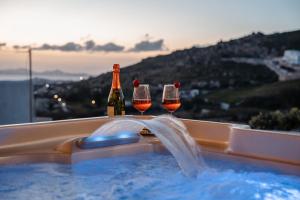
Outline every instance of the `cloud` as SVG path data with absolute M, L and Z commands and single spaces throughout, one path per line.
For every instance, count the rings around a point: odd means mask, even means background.
M 58 45 L 54 45 L 44 44 L 41 46 L 34 49 L 36 50 L 57 50 L 70 52 L 71 51 L 80 51 L 84 48 L 81 45 L 73 42 L 69 42 L 65 44 L 60 46 Z
M 119 52 L 124 50 L 124 46 L 117 45 L 113 43 L 108 43 L 104 45 L 98 45 L 93 48 L 94 51 L 99 51 L 114 52 Z
M 81 51 L 83 47 L 79 44 L 77 44 L 73 42 L 69 42 L 69 43 L 64 44 L 66 45 L 59 46 L 59 49 L 57 50 L 66 51 Z
M 40 46 L 31 49 L 38 50 L 63 51 L 64 52 L 80 52 L 84 51 L 91 52 L 133 52 L 154 51 L 160 51 L 167 50 L 167 49 L 164 44 L 164 40 L 162 39 L 155 41 L 150 41 L 150 37 L 147 33 L 146 35 L 146 39 L 142 41 L 135 44 L 133 48 L 127 49 L 126 50 L 124 46 L 116 44 L 112 42 L 111 42 L 104 44 L 98 44 L 93 40 L 88 40 L 83 43 L 69 42 L 62 45 L 57 45 L 49 44 L 45 43 Z M 12 47 L 15 49 L 26 49 L 31 48 L 31 47 L 27 45 L 25 46 L 16 45 Z M 0 43 L 0 48 L 6 45 L 6 43 Z
M 128 50 L 130 51 L 136 52 L 147 51 L 162 51 L 167 49 L 164 44 L 164 40 L 162 39 L 155 41 L 152 42 L 148 40 L 145 40 L 135 44 L 136 45 L 132 48 Z
M 22 46 L 18 45 L 14 45 L 13 48 L 16 49 L 27 49 L 31 47 L 27 45 Z
M 58 50 L 58 46 L 46 44 L 44 44 L 41 46 L 34 49 L 38 50 Z
M 85 49 L 88 50 L 92 50 L 96 45 L 96 43 L 92 40 L 88 40 L 90 41 L 86 41 L 85 44 Z
M 122 51 L 124 50 L 124 46 L 121 46 L 113 43 L 109 43 L 102 45 L 96 44 L 93 40 L 89 40 L 84 43 L 84 45 L 82 45 L 72 42 L 70 42 L 60 46 L 61 45 L 54 45 L 44 44 L 41 46 L 34 49 L 39 50 L 56 50 L 68 52 L 75 51 L 73 52 L 85 51 L 89 51 L 94 52 L 94 51 L 113 52 L 117 52 Z

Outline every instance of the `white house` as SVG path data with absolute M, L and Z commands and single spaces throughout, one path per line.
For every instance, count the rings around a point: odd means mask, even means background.
M 290 64 L 300 65 L 300 51 L 296 50 L 285 50 L 283 58 L 283 60 L 289 63 Z

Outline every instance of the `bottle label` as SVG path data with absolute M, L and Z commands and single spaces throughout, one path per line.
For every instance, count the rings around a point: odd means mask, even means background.
M 112 106 L 108 106 L 107 109 L 107 114 L 109 117 L 113 117 L 114 115 L 114 107 Z
M 123 110 L 122 113 L 122 115 L 125 115 L 125 110 Z

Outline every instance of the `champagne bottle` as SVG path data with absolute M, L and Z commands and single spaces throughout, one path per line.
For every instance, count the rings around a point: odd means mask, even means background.
M 121 86 L 120 81 L 120 65 L 118 64 L 114 64 L 113 67 L 113 75 L 111 89 L 108 97 L 107 114 L 110 117 L 117 115 L 125 115 L 125 101 Z

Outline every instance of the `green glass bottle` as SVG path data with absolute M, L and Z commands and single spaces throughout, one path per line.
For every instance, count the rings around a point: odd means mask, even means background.
M 113 75 L 111 89 L 108 97 L 107 114 L 110 118 L 111 117 L 118 115 L 125 115 L 125 101 L 121 86 L 120 81 L 120 65 L 118 64 L 114 64 L 113 67 Z

